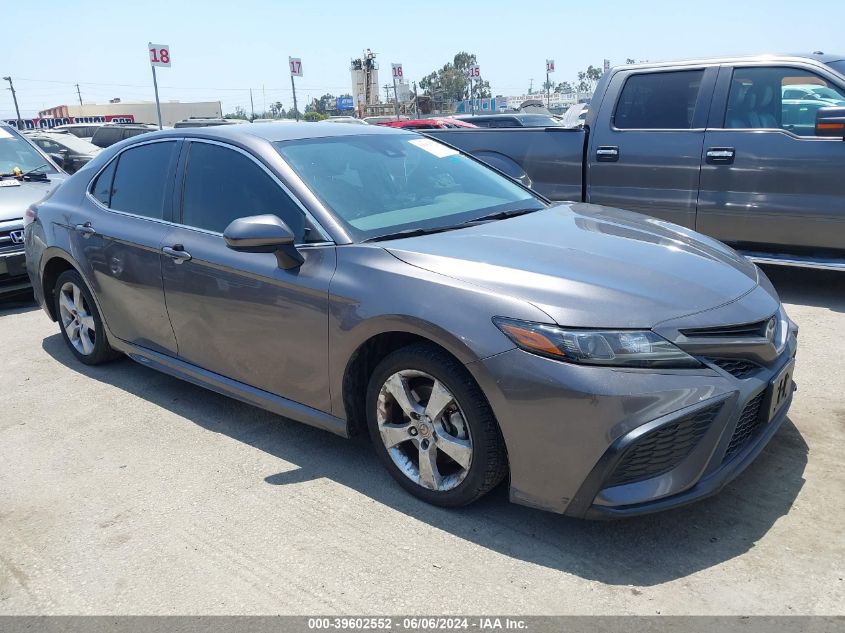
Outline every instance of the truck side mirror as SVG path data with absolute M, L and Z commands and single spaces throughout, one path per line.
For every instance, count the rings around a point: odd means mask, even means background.
M 845 107 L 827 107 L 819 109 L 816 113 L 815 132 L 816 136 L 823 137 L 836 137 L 845 139 Z

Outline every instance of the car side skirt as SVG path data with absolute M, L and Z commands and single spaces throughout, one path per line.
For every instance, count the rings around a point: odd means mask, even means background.
M 143 365 L 196 385 L 272 412 L 281 416 L 325 430 L 344 437 L 349 437 L 347 421 L 327 413 L 231 379 L 175 358 L 131 344 L 111 336 L 108 341 L 113 348 L 126 354 L 135 361 Z

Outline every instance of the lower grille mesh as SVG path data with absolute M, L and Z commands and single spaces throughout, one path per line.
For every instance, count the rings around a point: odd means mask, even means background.
M 623 456 L 605 485 L 612 486 L 632 483 L 658 476 L 674 468 L 691 452 L 717 415 L 721 407 L 721 403 L 698 411 L 677 421 L 659 428 L 641 437 Z
M 765 420 L 761 414 L 761 409 L 765 392 L 758 395 L 749 402 L 742 411 L 724 458 L 723 463 L 730 459 L 744 448 L 746 444 L 750 441 L 765 424 Z
M 743 379 L 759 370 L 760 366 L 752 362 L 740 359 L 711 359 L 713 363 L 725 371 L 738 378 Z

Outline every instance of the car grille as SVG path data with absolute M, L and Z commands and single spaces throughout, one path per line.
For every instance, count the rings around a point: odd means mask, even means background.
M 759 370 L 760 366 L 752 362 L 740 359 L 708 359 L 714 364 L 725 371 L 738 378 L 743 379 L 753 374 Z
M 765 421 L 761 413 L 761 409 L 763 402 L 765 392 L 761 392 L 748 403 L 743 410 L 738 421 L 723 460 L 723 463 L 728 461 L 743 449 L 754 437 L 761 428 L 765 425 Z
M 12 232 L 19 234 L 23 229 L 22 225 L 16 226 L 13 225 L 12 227 L 0 229 L 0 253 L 23 251 L 24 249 L 24 244 L 15 242 L 12 237 Z
M 687 329 L 681 330 L 682 334 L 689 338 L 757 338 L 766 336 L 766 330 L 771 318 L 752 323 L 736 325 Z
M 641 437 L 625 453 L 606 483 L 607 487 L 632 483 L 658 476 L 673 469 L 691 452 L 715 418 L 721 407 L 721 403 L 698 411 L 672 423 L 663 426 Z

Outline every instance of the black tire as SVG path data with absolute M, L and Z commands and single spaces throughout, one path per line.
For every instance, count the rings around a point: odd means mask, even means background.
M 75 270 L 68 270 L 59 275 L 53 290 L 54 309 L 58 320 L 63 339 L 70 350 L 79 361 L 88 365 L 96 365 L 111 361 L 121 356 L 119 352 L 115 351 L 108 343 L 102 320 L 91 293 L 80 274 Z M 60 305 L 61 297 L 61 289 L 70 282 L 79 288 L 87 312 L 93 319 L 95 326 L 93 344 L 93 349 L 88 353 L 83 353 L 72 343 L 62 319 L 62 310 Z
M 415 496 L 431 504 L 447 507 L 463 506 L 476 500 L 498 485 L 509 472 L 504 442 L 495 417 L 482 391 L 465 368 L 444 350 L 432 344 L 416 343 L 400 349 L 386 356 L 378 365 L 370 378 L 366 398 L 366 409 L 368 429 L 376 451 L 387 469 L 400 485 Z M 471 445 L 472 459 L 463 480 L 450 490 L 431 490 L 409 478 L 394 462 L 380 435 L 377 411 L 379 394 L 383 385 L 394 374 L 404 370 L 421 371 L 441 382 L 451 392 L 462 413 L 472 439 Z

